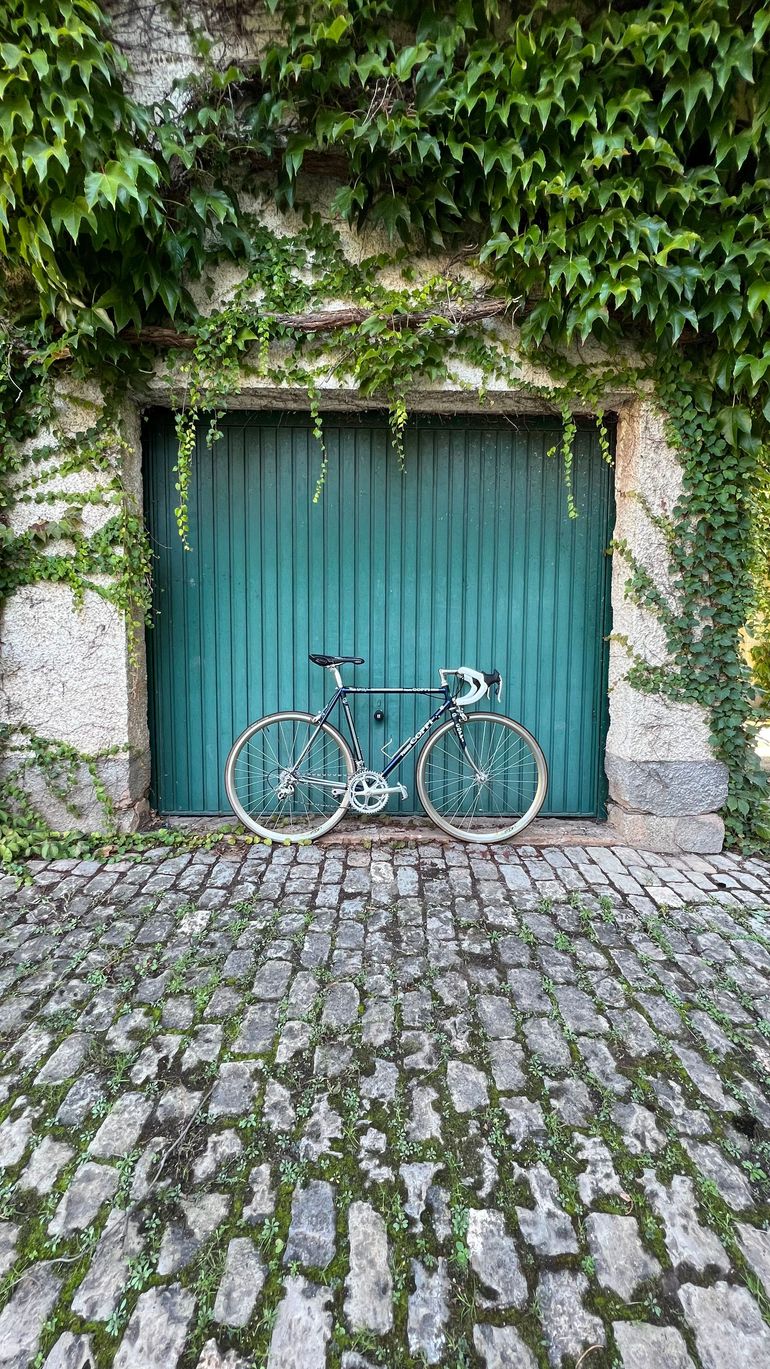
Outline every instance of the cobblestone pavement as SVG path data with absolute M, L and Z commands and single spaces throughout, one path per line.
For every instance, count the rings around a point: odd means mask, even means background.
M 55 862 L 34 867 L 33 886 L 0 881 L 0 1031 L 4 1049 L 0 1096 L 0 1360 L 1 1368 L 246 1369 L 435 1365 L 503 1369 L 582 1365 L 590 1369 L 762 1369 L 770 1364 L 770 1100 L 770 864 L 723 857 L 663 858 L 622 848 L 469 848 L 386 844 L 369 849 L 231 847 L 190 856 L 154 852 L 137 863 Z

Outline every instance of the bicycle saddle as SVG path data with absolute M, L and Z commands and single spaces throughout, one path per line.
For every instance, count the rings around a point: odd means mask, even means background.
M 366 663 L 363 658 L 348 656 L 334 656 L 322 654 L 312 654 L 308 656 L 311 662 L 323 667 L 337 666 L 343 664 L 352 664 L 357 665 Z

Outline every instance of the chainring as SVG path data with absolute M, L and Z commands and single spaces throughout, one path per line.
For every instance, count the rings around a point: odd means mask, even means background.
M 361 770 L 350 780 L 348 788 L 350 799 L 350 806 L 358 813 L 371 815 L 380 812 L 386 807 L 390 794 L 386 779 L 379 773 L 369 770 Z

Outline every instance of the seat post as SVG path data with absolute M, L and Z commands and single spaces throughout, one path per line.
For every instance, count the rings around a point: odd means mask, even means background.
M 337 666 L 329 666 L 327 668 L 332 675 L 338 688 L 342 688 L 343 683 L 340 671 Z

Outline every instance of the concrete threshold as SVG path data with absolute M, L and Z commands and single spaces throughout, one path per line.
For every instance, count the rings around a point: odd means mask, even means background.
M 326 836 L 316 842 L 319 846 L 339 845 L 368 847 L 374 844 L 413 842 L 468 846 L 473 843 L 458 842 L 422 817 L 395 818 L 389 819 L 346 818 Z M 619 834 L 606 822 L 577 819 L 548 818 L 537 820 L 506 845 L 538 847 L 601 846 L 608 847 L 623 844 Z M 169 816 L 158 818 L 159 825 L 175 830 L 184 830 L 193 833 L 206 833 L 229 830 L 233 825 L 226 817 L 204 816 L 182 817 Z

